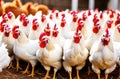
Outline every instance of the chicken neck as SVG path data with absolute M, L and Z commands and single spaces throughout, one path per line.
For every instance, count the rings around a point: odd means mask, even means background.
M 21 43 L 25 43 L 29 41 L 27 37 L 24 32 L 21 31 L 21 33 L 18 39 L 18 42 Z
M 49 40 L 47 46 L 46 47 L 48 51 L 49 49 L 49 51 L 54 49 L 54 46 L 51 40 Z

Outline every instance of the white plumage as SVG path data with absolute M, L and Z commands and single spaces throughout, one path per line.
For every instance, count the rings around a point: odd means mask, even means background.
M 1 73 L 3 69 L 8 67 L 9 65 L 11 60 L 8 54 L 8 51 L 6 47 L 7 45 L 6 46 L 3 42 L 2 45 L 0 47 L 0 71 Z
M 34 68 L 37 62 L 36 56 L 36 52 L 39 48 L 39 45 L 38 40 L 32 40 L 28 39 L 23 31 L 16 29 L 19 27 L 17 26 L 16 25 L 17 28 L 13 30 L 13 36 L 15 39 L 14 47 L 13 50 L 17 60 L 17 71 L 19 67 L 19 64 L 18 60 L 21 59 L 28 62 L 32 65 L 32 71 L 30 75 L 31 76 L 33 77 L 34 75 Z M 28 69 L 28 68 L 23 72 L 26 73 L 27 73 Z M 28 66 L 29 68 L 29 63 Z
M 109 33 L 106 33 L 106 35 L 104 35 L 96 42 L 95 42 L 90 51 L 90 55 L 89 60 L 92 64 L 92 68 L 94 72 L 98 75 L 98 79 L 100 79 L 100 73 L 101 73 L 100 69 L 105 70 L 105 79 L 108 79 L 108 74 L 112 72 L 116 67 L 117 57 L 115 54 L 115 52 L 113 46 L 113 42 L 111 38 L 110 36 L 109 38 Z
M 46 36 L 45 37 L 44 39 L 43 37 L 41 41 L 40 39 L 40 46 L 42 45 L 42 42 L 44 46 L 45 45 L 44 47 L 40 47 L 40 48 L 37 52 L 36 55 L 38 59 L 45 69 L 46 71 L 47 69 L 47 72 L 45 76 L 45 79 L 48 77 L 50 69 L 52 66 L 54 68 L 54 72 L 53 79 L 55 79 L 56 73 L 58 70 L 59 69 L 62 67 L 61 58 L 62 60 L 62 49 L 60 45 L 58 44 L 54 44 L 52 40 L 51 42 L 51 38 Z M 46 44 L 43 42 L 47 41 L 48 41 Z
M 79 79 L 79 75 L 77 74 L 79 74 L 79 70 L 81 70 L 84 66 L 86 62 L 86 60 L 88 56 L 88 51 L 84 44 L 84 40 L 82 36 L 81 38 L 81 34 L 79 37 L 79 35 L 75 35 L 73 39 L 70 39 L 66 40 L 65 44 L 63 46 L 63 58 L 64 62 L 63 60 L 63 66 L 65 70 L 69 73 L 70 79 L 72 79 L 71 72 L 72 74 L 72 67 L 75 66 L 76 66 L 77 76 L 78 79 Z

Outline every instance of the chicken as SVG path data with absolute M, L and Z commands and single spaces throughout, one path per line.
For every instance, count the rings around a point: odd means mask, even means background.
M 91 35 L 90 33 L 89 36 L 87 40 L 86 41 L 86 46 L 88 50 L 91 50 L 91 48 L 94 43 L 95 42 L 100 38 L 101 34 L 101 32 L 103 32 L 101 27 L 100 24 L 95 24 L 93 28 L 92 29 Z
M 0 17 L 3 13 L 3 0 L 0 0 Z
M 11 60 L 9 68 L 13 68 L 12 60 L 14 59 L 13 47 L 15 40 L 12 36 L 11 29 L 9 26 L 10 25 L 5 24 L 7 25 L 4 25 L 4 29 L 2 38 L 2 42 L 6 44 L 7 46 L 8 52 L 10 53 L 8 53 L 11 58 Z
M 42 31 L 42 29 L 39 23 L 38 24 L 38 20 L 35 18 L 34 20 L 33 18 L 32 25 L 30 28 L 30 32 L 28 36 L 28 38 L 34 40 L 39 39 L 39 36 Z
M 63 17 L 61 20 L 59 27 L 60 25 L 60 36 L 61 36 L 65 39 L 71 39 L 74 34 L 75 31 L 71 31 L 70 27 L 69 29 L 69 25 L 70 24 L 66 23 L 66 19 Z
M 8 13 L 3 14 L 2 18 L 2 22 L 3 20 L 5 24 L 6 22 L 7 26 L 8 24 L 11 29 L 16 22 L 15 21 L 15 17 L 14 13 L 10 12 L 6 12 Z
M 55 25 L 57 24 L 55 24 L 53 29 L 52 29 L 50 33 L 51 33 L 51 38 L 54 43 L 59 44 L 63 49 L 63 47 L 65 40 L 62 36 L 60 36 L 59 30 L 57 26 Z
M 6 47 L 7 45 L 3 43 L 2 44 L 0 47 L 0 71 L 1 73 L 3 68 L 7 68 L 9 66 L 11 59 L 8 54 L 7 48 Z
M 119 38 L 120 32 L 120 24 L 119 24 L 115 26 L 113 30 L 112 37 L 113 41 L 118 42 L 120 42 L 120 36 Z
M 35 15 L 37 11 L 37 10 L 32 2 L 28 2 L 22 6 L 27 9 L 28 13 L 28 16 L 30 14 Z
M 28 11 L 24 8 L 21 7 L 23 7 L 20 0 L 15 0 L 12 2 L 8 2 L 3 5 L 3 12 L 6 13 L 10 11 L 14 13 L 16 17 L 21 13 L 23 13 L 27 15 L 28 15 Z
M 77 13 L 73 13 L 72 15 L 72 19 L 71 17 L 72 21 L 70 22 L 70 26 L 69 26 L 73 32 L 74 31 L 75 31 L 77 27 L 78 14 Z M 69 15 L 69 17 L 70 17 L 70 16 Z
M 89 61 L 92 63 L 92 67 L 93 71 L 97 74 L 98 78 L 99 79 L 100 79 L 100 73 L 101 73 L 100 69 L 105 70 L 105 79 L 108 79 L 108 74 L 112 72 L 116 67 L 117 59 L 117 55 L 116 57 L 113 45 L 113 42 L 109 33 L 108 29 L 107 28 L 104 35 L 103 33 L 103 36 L 96 42 L 95 42 L 90 51 Z
M 79 74 L 79 70 L 80 70 L 85 66 L 88 55 L 88 50 L 85 46 L 84 43 L 84 39 L 82 35 L 78 30 L 73 37 L 73 39 L 70 39 L 66 40 L 66 41 L 63 47 L 63 66 L 64 68 L 69 74 L 70 79 L 72 79 L 72 67 L 75 66 L 76 66 L 77 75 L 77 79 L 80 79 Z
M 19 25 L 21 30 L 24 32 L 27 37 L 28 37 L 30 31 L 31 25 L 30 21 L 27 16 L 23 13 L 22 13 L 17 17 L 16 21 L 17 25 Z
M 36 51 L 39 49 L 39 45 L 38 40 L 30 40 L 28 39 L 23 31 L 19 29 L 19 25 L 18 27 L 17 25 L 13 27 L 12 32 L 13 36 L 15 39 L 15 41 L 13 49 L 15 55 L 16 57 L 17 63 L 16 67 L 18 72 L 19 67 L 20 69 L 19 63 L 19 59 L 21 59 L 27 62 L 29 62 L 24 72 L 23 73 L 23 74 L 28 73 L 29 63 L 32 65 L 32 71 L 30 75 L 28 75 L 33 77 L 34 75 L 34 68 L 37 62 L 37 59 L 35 55 L 36 55 Z
M 117 63 L 119 67 L 119 73 L 118 71 L 119 74 L 117 79 L 119 79 L 120 77 L 120 42 L 118 42 L 114 41 L 113 44 L 114 50 L 117 57 L 118 58 Z
M 120 36 L 120 24 L 119 24 L 115 26 L 113 30 L 112 36 L 114 48 L 116 54 L 118 58 L 118 61 L 117 62 L 120 67 L 120 39 L 119 34 Z M 120 78 L 120 68 L 119 69 L 119 74 L 118 79 Z
M 54 68 L 54 72 L 53 79 L 55 79 L 56 73 L 58 70 L 59 69 L 62 67 L 61 58 L 62 60 L 62 49 L 60 45 L 52 43 L 54 42 L 52 41 L 50 36 L 49 35 L 48 37 L 46 33 L 41 33 L 39 39 L 40 45 L 39 43 L 40 48 L 39 49 L 36 53 L 37 58 L 40 63 L 42 64 L 45 69 L 46 71 L 47 69 L 47 72 L 44 78 L 45 79 L 47 79 L 48 75 L 49 75 L 50 67 L 53 67 Z
M 49 10 L 49 9 L 46 5 L 40 4 L 36 6 L 37 11 L 42 11 L 42 15 L 43 14 L 47 15 Z

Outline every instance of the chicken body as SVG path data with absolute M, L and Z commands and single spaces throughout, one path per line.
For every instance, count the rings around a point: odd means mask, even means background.
M 101 41 L 101 37 L 98 42 L 94 43 L 94 44 L 91 49 L 90 54 L 89 60 L 92 64 L 92 68 L 94 72 L 98 75 L 98 79 L 100 79 L 100 73 L 101 73 L 100 69 L 105 70 L 105 79 L 109 78 L 108 77 L 108 74 L 112 72 L 116 67 L 117 57 L 115 54 L 113 46 L 112 39 L 110 39 L 110 41 L 108 45 L 106 46 L 103 45 Z
M 10 63 L 11 59 L 8 54 L 7 47 L 6 49 L 7 44 L 6 46 L 3 42 L 2 45 L 0 47 L 0 72 L 2 72 L 2 69 L 8 67 Z
M 72 74 L 72 67 L 75 66 L 76 66 L 77 74 L 77 78 L 79 79 L 79 70 L 80 70 L 85 66 L 86 60 L 88 56 L 88 51 L 86 47 L 84 45 L 83 39 L 80 40 L 80 43 L 77 44 L 73 42 L 74 41 L 69 39 L 67 40 L 66 41 L 63 47 L 64 52 L 63 50 L 64 53 L 63 56 L 63 61 L 64 59 L 63 64 L 63 65 L 66 71 L 69 73 L 70 79 L 72 79 L 71 72 Z
M 53 79 L 55 79 L 56 73 L 58 70 L 59 69 L 62 67 L 61 58 L 62 60 L 62 50 L 61 46 L 60 46 L 57 44 L 52 43 L 51 39 L 50 41 L 49 39 L 48 43 L 45 48 L 41 48 L 37 51 L 36 55 L 38 59 L 39 62 L 40 60 L 40 62 L 47 71 L 45 78 L 46 79 L 48 77 L 49 73 L 51 67 L 54 67 L 54 72 Z
M 37 50 L 39 49 L 38 40 L 29 40 L 26 36 L 23 31 L 20 31 L 20 37 L 19 35 L 18 39 L 15 40 L 14 46 L 13 50 L 17 58 L 16 57 L 17 61 L 17 71 L 19 67 L 19 63 L 18 60 L 21 59 L 28 62 L 32 65 L 32 73 L 29 75 L 33 77 L 34 75 L 34 68 L 36 64 L 37 60 L 35 55 Z M 28 69 L 27 67 L 26 70 L 25 69 L 24 73 L 27 73 Z M 29 68 L 29 63 L 28 66 Z

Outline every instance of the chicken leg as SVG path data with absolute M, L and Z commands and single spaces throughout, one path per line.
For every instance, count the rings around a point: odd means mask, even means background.
M 56 71 L 54 71 L 53 79 L 55 79 L 56 75 Z
M 100 73 L 97 73 L 98 79 L 100 79 Z
M 16 68 L 18 72 L 19 68 L 21 70 L 22 69 L 19 65 L 19 59 L 15 59 L 17 60 L 17 63 Z
M 108 79 L 108 73 L 105 74 L 105 79 Z
M 28 75 L 34 77 L 34 67 L 32 67 L 32 71 L 30 75 Z
M 69 74 L 69 78 L 72 79 L 72 72 L 70 70 Z
M 28 73 L 26 74 L 30 73 L 28 71 L 30 65 L 29 62 L 24 72 L 22 73 L 24 74 Z
M 79 70 L 75 71 L 77 72 L 77 79 L 81 79 L 79 75 Z
M 45 76 L 44 79 L 47 79 L 49 76 L 49 71 L 47 71 Z

